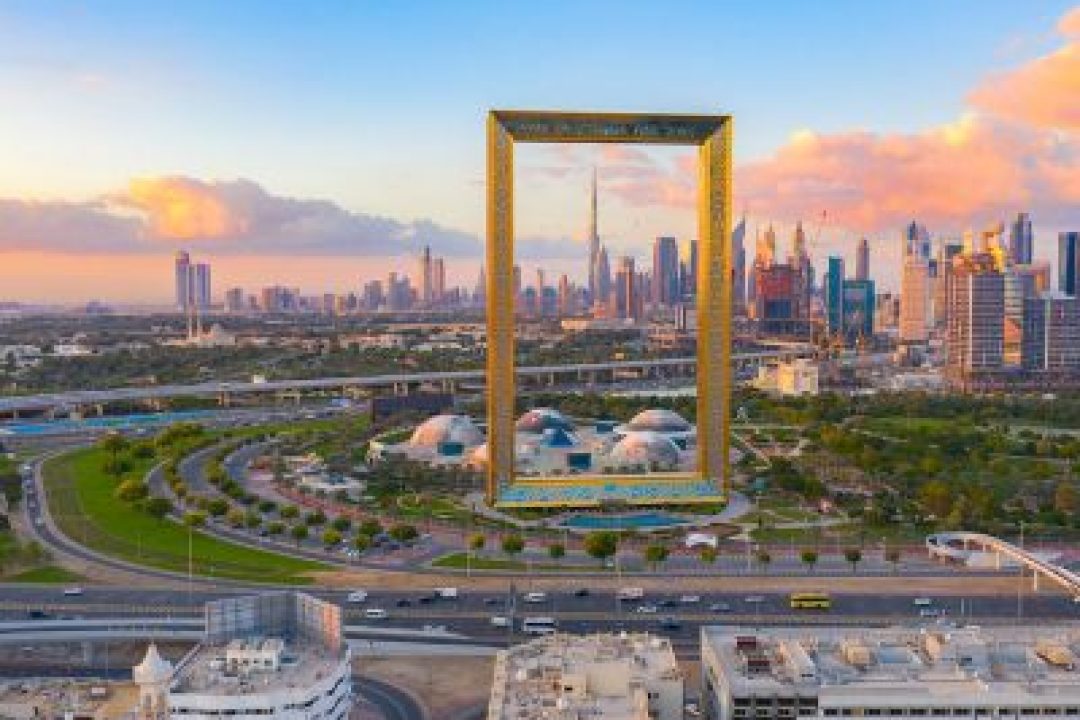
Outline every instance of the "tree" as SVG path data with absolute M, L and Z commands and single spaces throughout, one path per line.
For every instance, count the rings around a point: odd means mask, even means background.
M 371 545 L 371 536 L 364 534 L 358 534 L 353 539 L 353 548 L 359 553 L 363 553 L 369 549 Z
M 348 516 L 342 515 L 338 515 L 332 522 L 332 527 L 339 532 L 344 533 L 350 529 L 352 522 Z
M 1080 499 L 1076 487 L 1071 482 L 1063 481 L 1058 483 L 1055 489 L 1053 501 L 1054 509 L 1062 513 L 1071 514 L 1075 512 L 1080 504 Z
M 99 441 L 99 446 L 110 456 L 112 473 L 119 476 L 119 469 L 121 466 L 119 460 L 119 455 L 128 448 L 129 444 L 126 438 L 118 432 L 110 432 Z
M 271 521 L 266 528 L 267 534 L 273 536 L 282 534 L 285 530 L 285 524 L 281 521 Z
M 253 529 L 257 528 L 262 524 L 263 518 L 259 512 L 252 510 L 248 510 L 245 514 L 244 525 L 249 529 Z
M 219 517 L 224 515 L 228 512 L 229 506 L 228 502 L 224 498 L 216 497 L 208 501 L 206 508 L 210 515 L 215 517 Z
M 649 545 L 645 548 L 644 555 L 646 562 L 650 564 L 654 570 L 658 569 L 660 565 L 666 561 L 669 556 L 669 549 L 663 543 L 654 543 Z
M 309 532 L 307 525 L 300 523 L 292 526 L 290 530 L 290 534 L 298 547 L 300 546 L 301 542 L 308 538 Z
M 557 562 L 566 556 L 566 549 L 564 545 L 560 543 L 552 543 L 547 547 L 549 558 L 554 561 Z
M 390 537 L 399 542 L 404 543 L 410 542 L 418 538 L 419 534 L 417 530 L 413 525 L 405 524 L 398 524 L 390 528 L 389 533 Z
M 478 553 L 484 549 L 486 542 L 486 537 L 481 533 L 476 533 L 469 538 L 468 544 L 471 551 Z
M 699 560 L 703 563 L 711 566 L 717 562 L 719 555 L 718 549 L 709 545 L 703 545 L 699 552 Z
M 901 553 L 899 549 L 895 548 L 886 548 L 884 555 L 885 560 L 891 564 L 893 568 L 893 572 L 895 573 L 897 567 L 901 561 Z
M 153 517 L 158 520 L 164 519 L 173 509 L 173 505 L 171 501 L 164 497 L 156 496 L 148 499 L 145 505 L 146 511 Z
M 598 560 L 602 563 L 617 553 L 618 549 L 618 535 L 612 531 L 594 531 L 586 535 L 584 544 L 586 552 L 589 556 Z
M 756 557 L 757 563 L 763 571 L 768 567 L 772 560 L 771 555 L 767 550 L 762 549 L 757 552 Z
M 501 550 L 508 556 L 513 557 L 523 552 L 525 545 L 524 539 L 519 535 L 515 534 L 511 534 L 504 537 L 501 542 Z
M 342 535 L 340 531 L 332 528 L 327 528 L 322 534 L 322 541 L 325 547 L 329 549 L 341 543 L 342 541 Z
M 850 547 L 845 549 L 844 554 L 846 561 L 851 565 L 853 574 L 855 573 L 857 568 L 858 563 L 862 560 L 862 551 L 856 547 Z
M 948 485 L 940 480 L 932 480 L 923 484 L 918 493 L 919 502 L 928 514 L 932 514 L 939 519 L 946 517 L 952 508 L 953 504 L 953 495 Z
M 143 499 L 148 495 L 149 491 L 148 485 L 140 479 L 136 478 L 130 478 L 121 482 L 117 488 L 116 494 L 119 499 L 126 502 L 134 502 Z
M 245 512 L 240 508 L 234 507 L 229 509 L 226 515 L 226 521 L 232 528 L 239 528 L 243 526 L 245 521 Z
M 306 513 L 304 520 L 305 524 L 309 526 L 320 526 L 326 523 L 327 517 L 320 509 Z
M 183 517 L 183 521 L 186 526 L 193 528 L 203 527 L 206 523 L 207 517 L 206 513 L 201 511 L 187 511 Z
M 807 566 L 807 571 L 811 573 L 818 560 L 818 551 L 811 549 L 805 549 L 801 552 L 800 557 L 801 561 Z
M 383 528 L 378 519 L 372 518 L 366 518 L 359 524 L 359 533 L 369 537 L 374 537 L 383 531 Z
M 297 506 L 289 504 L 281 508 L 279 514 L 284 519 L 293 519 L 299 516 L 299 510 Z

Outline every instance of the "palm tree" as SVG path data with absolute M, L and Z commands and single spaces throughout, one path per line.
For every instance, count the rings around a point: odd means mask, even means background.
M 862 559 L 862 553 L 860 549 L 856 547 L 850 547 L 844 551 L 845 558 L 851 565 L 853 574 L 856 572 L 857 566 Z
M 804 549 L 800 555 L 801 560 L 807 567 L 808 573 L 812 571 L 818 559 L 818 551 L 811 549 Z
M 767 568 L 771 561 L 771 554 L 766 550 L 762 549 L 757 552 L 756 557 L 757 562 L 763 571 Z
M 656 571 L 662 563 L 665 562 L 669 555 L 669 549 L 661 543 L 655 543 L 649 545 L 645 548 L 644 555 L 646 562 L 650 564 Z
M 898 565 L 901 561 L 901 553 L 899 549 L 895 548 L 887 548 L 884 555 L 886 561 L 892 565 L 893 572 L 895 573 Z

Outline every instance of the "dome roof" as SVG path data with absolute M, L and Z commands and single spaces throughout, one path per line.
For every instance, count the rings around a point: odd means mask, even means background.
M 409 441 L 409 445 L 416 447 L 428 447 L 433 448 L 443 443 L 459 443 L 467 448 L 481 444 L 484 440 L 483 435 L 470 418 L 463 415 L 437 415 L 421 423 L 414 431 Z
M 489 457 L 488 443 L 484 442 L 473 449 L 470 454 L 469 457 L 470 462 L 480 465 L 487 464 Z
M 156 684 L 167 681 L 173 674 L 173 664 L 161 657 L 154 643 L 150 643 L 145 656 L 141 663 L 135 666 L 132 670 L 133 680 L 139 684 Z
M 569 448 L 579 446 L 582 441 L 572 432 L 568 432 L 560 428 L 549 428 L 543 432 L 540 444 L 546 447 L 553 448 Z
M 562 413 L 552 408 L 535 408 L 528 411 L 520 417 L 516 424 L 517 432 L 541 433 L 549 429 L 560 429 L 566 431 L 574 431 L 574 426 Z
M 691 430 L 691 425 L 678 414 L 670 410 L 657 408 L 645 410 L 634 416 L 626 426 L 630 431 L 650 431 L 664 433 L 676 433 L 687 432 Z
M 679 449 L 670 438 L 654 431 L 636 431 L 628 434 L 614 445 L 610 453 L 610 457 L 613 461 L 625 464 L 648 465 L 657 463 L 665 467 L 671 467 L 678 464 L 680 457 Z

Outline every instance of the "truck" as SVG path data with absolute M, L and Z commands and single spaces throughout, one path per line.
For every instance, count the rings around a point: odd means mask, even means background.
M 640 587 L 623 587 L 618 590 L 617 595 L 618 600 L 623 601 L 632 601 L 641 600 L 644 596 L 644 590 Z
M 458 588 L 454 587 L 442 587 L 433 589 L 435 597 L 445 600 L 455 600 L 459 598 Z

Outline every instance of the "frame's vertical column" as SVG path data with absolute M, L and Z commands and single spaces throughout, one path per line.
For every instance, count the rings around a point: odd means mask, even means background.
M 721 491 L 726 494 L 729 489 L 729 435 L 730 431 L 732 262 L 731 251 L 732 159 L 732 118 L 726 117 L 717 131 L 704 141 L 699 150 L 699 226 L 697 314 L 698 372 L 697 428 L 699 473 L 706 478 L 719 483 Z
M 514 350 L 513 239 L 513 140 L 495 112 L 488 115 L 487 142 L 487 296 L 486 300 L 487 328 L 487 425 L 488 460 L 486 492 L 487 503 L 494 504 L 500 488 L 511 482 L 514 470 L 514 409 L 515 401 Z

